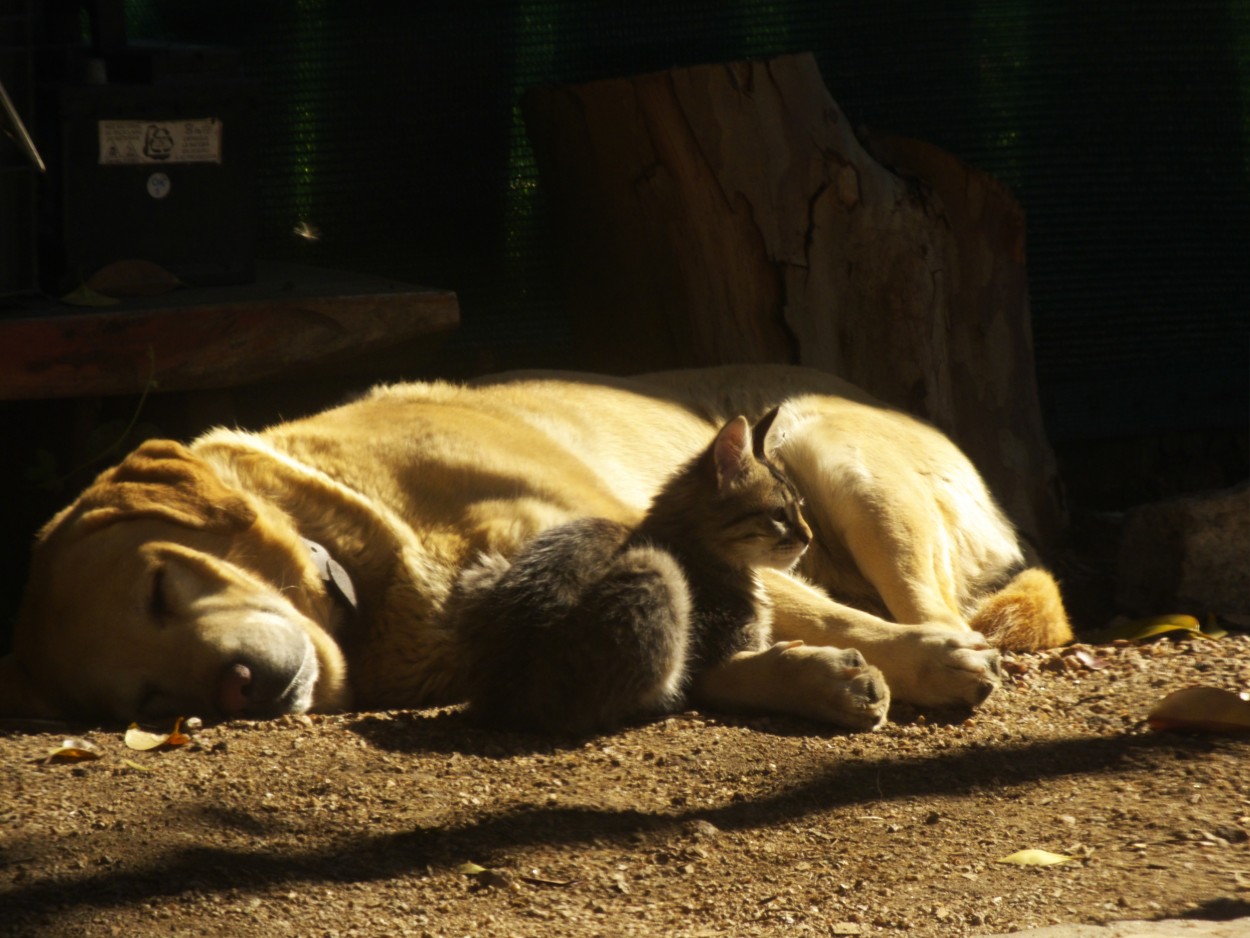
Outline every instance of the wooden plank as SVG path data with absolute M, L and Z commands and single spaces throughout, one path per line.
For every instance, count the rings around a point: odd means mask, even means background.
M 261 265 L 255 284 L 183 289 L 158 297 L 132 298 L 114 307 L 88 309 L 45 303 L 45 308 L 0 315 L 0 400 L 137 393 L 154 380 L 159 391 L 230 387 L 357 359 L 426 336 L 454 331 L 460 319 L 455 293 L 375 278 L 289 265 Z

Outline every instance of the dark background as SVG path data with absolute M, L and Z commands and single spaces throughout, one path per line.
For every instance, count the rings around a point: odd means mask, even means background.
M 1076 512 L 1114 511 L 1167 495 L 1229 484 L 1245 476 L 1250 399 L 1250 3 L 1242 2 L 823 2 L 439 2 L 335 0 L 128 0 L 130 38 L 227 45 L 238 49 L 257 90 L 258 255 L 391 276 L 458 292 L 463 326 L 433 354 L 414 358 L 406 374 L 461 376 L 513 366 L 577 366 L 560 303 L 542 194 L 517 105 L 520 93 L 533 83 L 579 81 L 686 65 L 812 50 L 834 98 L 855 124 L 929 140 L 1008 183 L 1026 210 L 1037 373 L 1045 418 Z M 46 402 L 0 405 L 4 491 L 14 493 L 0 539 L 0 634 L 11 614 L 33 528 L 118 453 L 147 433 L 184 437 L 224 414 L 251 425 L 321 407 L 342 391 L 343 380 L 259 388 L 203 406 L 178 395 Z M 320 229 L 316 243 L 294 236 L 301 220 Z M 81 453 L 105 455 L 100 465 L 82 466 Z

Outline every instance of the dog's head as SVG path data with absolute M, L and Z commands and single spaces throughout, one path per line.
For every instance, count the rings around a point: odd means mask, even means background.
M 345 659 L 324 625 L 331 620 L 332 603 L 297 532 L 275 508 L 227 486 L 209 465 L 175 442 L 151 440 L 101 476 L 38 534 L 10 654 L 0 659 L 0 716 L 126 720 L 192 714 L 208 717 L 259 716 L 340 707 L 346 703 Z

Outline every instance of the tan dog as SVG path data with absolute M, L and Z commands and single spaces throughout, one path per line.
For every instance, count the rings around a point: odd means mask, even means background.
M 941 434 L 828 375 L 797 368 L 762 366 L 665 373 L 632 380 L 556 374 L 507 376 L 466 386 L 437 383 L 384 387 L 351 404 L 259 433 L 214 430 L 189 446 L 151 440 L 98 480 L 39 533 L 11 654 L 0 660 L 0 714 L 118 720 L 172 714 L 265 716 L 311 709 L 417 707 L 459 701 L 474 655 L 447 627 L 446 604 L 459 569 L 486 549 L 512 554 L 539 530 L 574 517 L 594 514 L 633 523 L 663 479 L 735 413 L 757 416 L 784 401 L 774 432 L 778 456 L 804 496 L 815 540 L 801 567 L 806 580 L 778 573 L 768 581 L 778 645 L 730 661 L 705 681 L 707 702 L 724 707 L 793 712 L 859 728 L 878 725 L 889 700 L 865 697 L 864 667 L 836 648 L 855 648 L 882 673 L 895 699 L 923 705 L 978 704 L 998 683 L 997 653 L 982 635 L 1003 647 L 1034 648 L 1062 643 L 1071 635 L 1054 580 L 1039 569 L 1025 569 L 1017 539 L 966 458 Z

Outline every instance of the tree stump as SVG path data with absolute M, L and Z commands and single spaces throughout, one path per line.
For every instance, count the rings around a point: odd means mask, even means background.
M 737 362 L 792 362 L 818 367 L 849 379 L 887 403 L 912 412 L 944 429 L 971 455 L 1022 532 L 1044 547 L 1062 527 L 1055 462 L 1042 426 L 1034 376 L 1021 209 L 1003 185 L 932 146 L 903 138 L 873 137 L 866 150 L 826 88 L 811 54 L 761 61 L 697 67 L 584 84 L 533 88 L 522 102 L 544 189 L 549 196 L 579 353 L 586 366 L 614 373 Z

